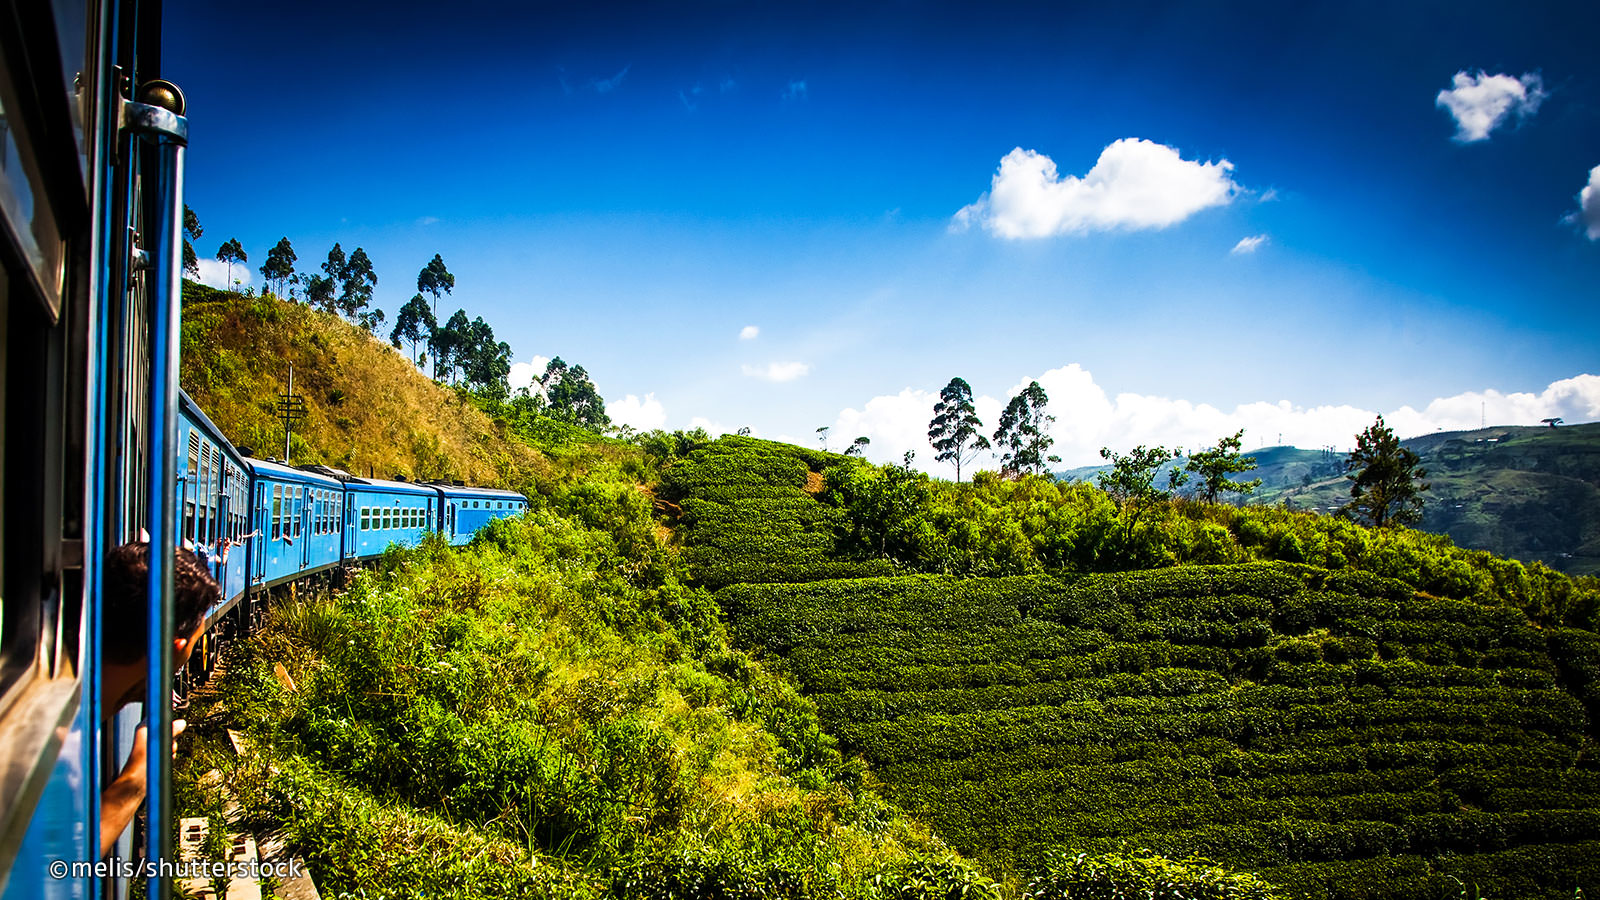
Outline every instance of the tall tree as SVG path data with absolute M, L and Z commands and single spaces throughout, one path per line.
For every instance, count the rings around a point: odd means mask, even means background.
M 259 270 L 262 274 L 266 283 L 276 283 L 281 294 L 285 283 L 294 272 L 293 264 L 296 260 L 296 256 L 287 237 L 283 237 L 269 252 L 268 258 Z
M 468 329 L 468 346 L 464 352 L 457 350 L 465 381 L 480 392 L 495 399 L 502 399 L 510 393 L 507 378 L 510 370 L 511 350 L 508 343 L 497 341 L 491 327 L 480 317 L 474 319 Z
M 431 342 L 432 336 L 437 325 L 428 304 L 420 293 L 415 295 L 398 311 L 395 328 L 391 334 L 391 341 L 397 349 L 403 340 L 411 344 L 411 357 L 415 365 L 422 362 L 417 352 L 417 345 L 421 342 Z
M 552 417 L 599 432 L 611 423 L 605 411 L 604 403 L 582 366 L 569 367 L 559 356 L 547 363 L 546 373 L 540 378 L 541 389 L 546 398 L 547 410 Z
M 460 365 L 462 357 L 469 348 L 471 339 L 471 324 L 463 309 L 458 309 L 442 328 L 435 329 L 433 333 L 434 375 L 438 379 L 440 366 L 444 367 L 444 379 L 454 383 L 456 370 Z
M 300 275 L 301 280 L 305 287 L 305 294 L 306 302 L 310 305 L 330 313 L 337 313 L 338 309 L 335 293 L 335 284 L 334 279 L 311 272 L 305 272 Z
M 418 274 L 417 285 L 418 293 L 430 294 L 433 299 L 433 312 L 437 319 L 437 303 L 441 295 L 451 293 L 455 284 L 455 278 L 447 269 L 441 255 L 437 254 Z M 430 341 L 430 352 L 434 359 L 435 366 L 434 377 L 438 379 L 439 348 Z
M 1054 440 L 1045 431 L 1056 419 L 1043 411 L 1049 400 L 1044 390 L 1037 381 L 1032 381 L 1025 389 L 1011 400 L 1003 412 L 993 441 L 1002 449 L 1001 460 L 1002 474 L 1015 477 L 1030 473 L 1046 473 L 1046 462 L 1060 462 L 1060 456 L 1046 455 Z
M 870 438 L 863 436 L 858 436 L 852 441 L 851 445 L 846 448 L 843 455 L 850 456 L 864 456 L 866 447 L 871 443 Z
M 955 376 L 940 393 L 940 399 L 933 408 L 934 416 L 929 425 L 928 438 L 936 451 L 935 460 L 942 462 L 954 462 L 958 484 L 962 479 L 962 465 L 973 460 L 979 452 L 991 448 L 988 439 L 981 434 L 982 422 L 976 415 L 970 385 L 963 379 Z
M 378 278 L 367 255 L 362 247 L 357 247 L 349 256 L 342 271 L 342 289 L 339 301 L 340 310 L 346 317 L 357 318 L 370 302 Z
M 193 210 L 185 204 L 183 210 L 183 235 L 182 260 L 183 270 L 195 278 L 199 279 L 198 258 L 192 242 L 203 236 L 203 228 Z
M 1231 474 L 1247 472 L 1256 469 L 1256 458 L 1243 456 L 1240 452 L 1244 430 L 1240 430 L 1233 435 L 1221 438 L 1216 447 L 1193 453 L 1185 463 L 1185 471 L 1197 474 L 1201 480 L 1200 495 L 1208 502 L 1215 503 L 1223 494 L 1236 493 L 1243 497 L 1253 492 L 1263 482 L 1259 478 L 1246 482 L 1233 481 L 1227 477 Z
M 224 242 L 219 248 L 215 257 L 218 261 L 224 261 L 227 265 L 227 281 L 230 291 L 234 284 L 231 274 L 231 266 L 236 263 L 248 263 L 248 257 L 243 247 L 236 238 Z
M 1427 473 L 1420 465 L 1420 456 L 1403 446 L 1380 414 L 1374 423 L 1356 436 L 1357 444 L 1346 463 L 1347 478 L 1351 483 L 1351 501 L 1341 510 L 1353 518 L 1379 528 L 1394 524 L 1413 524 L 1421 520 L 1422 492 L 1430 488 L 1422 479 Z

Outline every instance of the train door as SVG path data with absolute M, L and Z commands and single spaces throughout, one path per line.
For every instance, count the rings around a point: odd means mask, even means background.
M 250 580 L 254 583 L 263 583 L 265 579 L 266 553 L 270 520 L 269 495 L 266 483 L 258 479 L 256 483 L 256 494 L 254 510 L 254 521 L 251 525 L 254 533 L 251 539 L 250 569 Z
M 343 555 L 346 560 L 357 556 L 356 514 L 358 499 L 355 494 L 347 492 L 345 496 L 343 530 Z
M 311 546 L 313 542 L 311 538 L 313 520 L 311 514 L 313 507 L 313 490 L 309 488 L 297 488 L 297 502 L 296 538 L 299 545 L 299 569 L 303 571 L 309 566 Z

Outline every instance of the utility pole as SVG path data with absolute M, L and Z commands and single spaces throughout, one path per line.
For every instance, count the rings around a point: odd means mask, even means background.
M 285 436 L 285 446 L 283 460 L 286 465 L 290 463 L 290 453 L 292 429 L 293 422 L 305 418 L 307 413 L 303 398 L 295 395 L 293 391 L 293 367 L 292 362 L 289 366 L 288 390 L 278 395 L 278 412 L 284 422 Z

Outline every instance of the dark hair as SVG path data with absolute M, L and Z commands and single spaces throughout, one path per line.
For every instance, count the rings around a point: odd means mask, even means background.
M 104 610 L 102 619 L 104 654 L 108 661 L 125 664 L 136 663 L 145 658 L 147 650 L 148 626 L 147 584 L 149 569 L 149 545 L 143 541 L 118 546 L 109 555 L 103 588 Z M 204 564 L 191 552 L 175 549 L 174 584 L 174 639 L 191 635 L 200 623 L 205 612 L 220 596 L 220 590 Z

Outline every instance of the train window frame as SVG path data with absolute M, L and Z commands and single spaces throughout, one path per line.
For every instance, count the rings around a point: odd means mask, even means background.
M 282 518 L 283 486 L 274 484 L 272 494 L 272 525 L 271 540 L 276 541 L 280 540 L 282 536 Z
M 304 508 L 304 487 L 296 486 L 294 490 L 294 503 L 293 507 L 294 525 L 294 540 L 300 540 L 303 535 L 302 523 Z
M 370 507 L 363 505 L 360 509 L 360 518 L 359 531 L 365 532 L 370 530 Z

